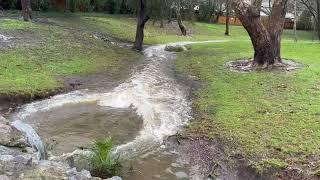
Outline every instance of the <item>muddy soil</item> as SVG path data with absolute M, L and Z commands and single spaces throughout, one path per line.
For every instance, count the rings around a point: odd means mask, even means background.
M 236 72 L 249 72 L 264 71 L 268 71 L 277 73 L 292 72 L 297 70 L 303 68 L 303 65 L 296 62 L 292 60 L 284 59 L 283 59 L 281 63 L 277 63 L 273 65 L 269 65 L 259 66 L 253 65 L 253 60 L 238 60 L 229 62 L 224 65 L 231 71 Z

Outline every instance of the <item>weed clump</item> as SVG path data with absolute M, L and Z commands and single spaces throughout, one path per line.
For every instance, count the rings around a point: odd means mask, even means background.
M 113 146 L 113 142 L 112 138 L 109 137 L 101 141 L 95 141 L 93 144 L 92 150 L 92 154 L 93 155 L 89 156 L 90 170 L 93 176 L 98 177 L 104 178 L 108 178 L 116 175 L 120 170 L 122 166 L 121 167 L 120 160 L 120 156 L 114 156 L 112 153 Z

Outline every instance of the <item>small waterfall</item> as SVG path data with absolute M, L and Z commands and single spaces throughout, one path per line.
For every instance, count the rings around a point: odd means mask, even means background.
M 47 153 L 44 145 L 41 139 L 35 130 L 29 125 L 24 123 L 19 120 L 12 122 L 12 124 L 11 125 L 16 128 L 20 131 L 26 134 L 27 138 L 28 138 L 28 142 L 32 145 L 32 147 L 38 151 L 39 159 L 43 160 L 47 159 Z

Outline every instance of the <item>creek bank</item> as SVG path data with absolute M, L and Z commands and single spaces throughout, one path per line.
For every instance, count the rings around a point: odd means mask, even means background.
M 35 101 L 44 99 L 49 98 L 55 95 L 60 94 L 66 93 L 77 90 L 86 89 L 95 89 L 102 88 L 111 90 L 113 88 L 124 82 L 125 80 L 129 78 L 133 71 L 143 65 L 142 60 L 140 59 L 133 59 L 135 60 L 123 62 L 120 69 L 116 71 L 118 72 L 100 71 L 95 73 L 79 75 L 65 76 L 55 77 L 63 86 L 57 89 L 49 90 L 42 92 L 37 92 L 33 95 L 29 94 L 6 94 L 0 93 L 0 115 L 7 116 L 15 111 L 17 107 Z
M 97 47 L 108 46 L 115 53 L 123 53 L 121 50 L 117 51 L 119 49 L 124 49 L 132 52 L 130 43 L 117 38 L 111 37 L 107 34 L 96 32 L 94 28 L 80 27 L 75 28 L 68 26 L 63 21 L 52 18 L 36 18 L 32 23 L 36 28 L 27 26 L 22 28 L 1 30 L 0 35 L 0 49 L 6 51 L 10 52 L 22 49 L 22 52 L 17 51 L 17 54 L 21 54 L 27 50 L 38 51 L 39 49 L 44 52 L 49 51 L 48 54 L 53 53 L 48 49 L 61 48 L 64 41 L 68 40 L 73 43 L 78 43 L 88 47 L 91 51 L 89 44 L 92 44 Z M 15 111 L 16 108 L 24 104 L 39 100 L 48 98 L 55 95 L 81 89 L 96 89 L 102 87 L 108 89 L 112 89 L 129 78 L 134 68 L 135 67 L 141 64 L 141 58 L 137 56 L 128 60 L 118 60 L 116 65 L 110 63 L 110 69 L 101 69 L 95 72 L 64 76 L 63 74 L 52 78 L 56 79 L 60 87 L 53 89 L 34 89 L 31 87 L 25 87 L 33 90 L 29 94 L 29 90 L 25 93 L 21 91 L 17 91 L 12 93 L 6 93 L 6 91 L 0 94 L 0 115 L 6 116 Z M 46 60 L 52 57 L 43 56 L 39 58 L 47 63 Z M 17 17 L 10 19 L 16 23 L 20 23 Z M 66 60 L 70 58 L 67 53 L 65 57 L 60 57 Z M 59 33 L 60 30 L 66 32 L 65 36 Z M 51 28 L 56 29 L 57 32 L 51 32 Z M 56 43 L 61 41 L 60 45 L 56 45 Z M 70 52 L 71 56 L 75 52 Z M 83 56 L 89 60 L 89 57 Z M 19 63 L 16 68 L 19 68 Z M 46 49 L 41 50 L 42 47 Z
M 272 167 L 268 168 L 261 172 L 257 168 L 257 167 L 250 163 L 250 160 L 234 150 L 230 148 L 230 144 L 223 143 L 223 142 L 220 138 L 212 139 L 208 139 L 203 136 L 193 134 L 183 135 L 179 134 L 179 135 L 170 136 L 164 143 L 168 151 L 174 151 L 177 155 L 177 162 L 184 164 L 188 164 L 190 170 L 189 175 L 190 177 L 195 176 L 201 179 L 216 179 L 239 180 L 279 180 L 277 179 L 286 180 L 317 179 L 319 178 L 317 176 L 311 177 L 305 174 L 301 169 L 295 168 L 289 168 L 285 169 Z

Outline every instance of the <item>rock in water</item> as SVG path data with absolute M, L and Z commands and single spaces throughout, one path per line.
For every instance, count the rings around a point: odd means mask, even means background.
M 122 178 L 118 176 L 115 176 L 111 178 L 106 179 L 109 180 L 122 180 Z
M 90 153 L 85 151 L 77 151 L 69 155 L 63 156 L 60 160 L 59 158 L 50 160 L 40 160 L 39 152 L 35 152 L 28 140 L 38 140 L 41 143 L 40 139 L 32 127 L 19 121 L 16 121 L 12 124 L 4 118 L 0 116 L 0 180 L 21 179 L 58 179 L 81 180 L 102 180 L 99 178 L 92 177 L 89 171 L 84 169 L 86 165 L 81 159 L 82 155 Z M 33 146 L 37 145 L 36 148 L 43 148 L 38 144 L 38 141 L 31 141 Z M 119 177 L 115 177 L 110 180 L 123 180 Z M 74 166 L 79 166 L 79 172 Z M 42 151 L 45 151 L 44 146 Z
M 178 180 L 179 179 L 189 179 L 189 176 L 184 172 L 179 172 L 175 173 L 175 174 Z
M 184 46 L 180 45 L 168 45 L 165 47 L 165 51 L 174 52 L 180 52 L 185 51 L 188 49 Z
M 10 122 L 8 121 L 4 118 L 0 116 L 0 145 L 6 146 L 9 147 L 14 147 L 23 148 L 30 147 L 30 145 L 28 143 L 27 139 L 22 132 L 19 131 L 8 123 Z
M 4 175 L 0 175 L 0 180 L 10 180 L 8 176 Z
M 61 162 L 49 161 L 41 161 L 41 163 L 34 168 L 28 171 L 25 171 L 24 175 L 23 175 L 22 179 L 59 179 L 80 180 L 89 180 L 93 179 L 89 171 L 85 170 L 83 170 L 79 172 L 75 168 L 71 168 L 67 165 Z M 94 179 L 98 179 L 100 178 L 96 178 Z
M 7 147 L 1 146 L 0 147 L 0 174 L 5 174 L 11 176 L 17 176 L 23 172 L 24 170 L 32 168 L 34 156 L 30 154 L 24 153 L 20 151 L 15 149 L 11 149 Z

